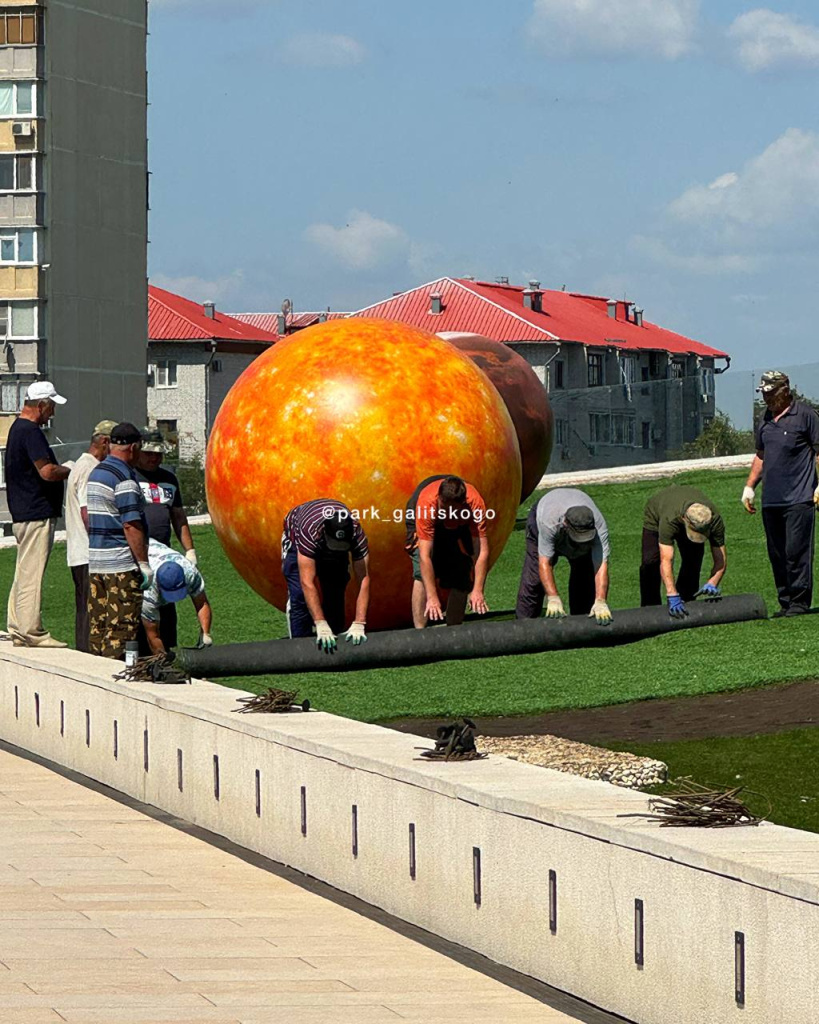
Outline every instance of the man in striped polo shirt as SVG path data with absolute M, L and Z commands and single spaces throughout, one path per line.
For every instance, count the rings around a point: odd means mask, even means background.
M 315 623 L 317 645 L 329 653 L 336 648 L 336 636 L 343 631 L 345 623 L 345 594 L 349 576 L 350 558 L 359 588 L 354 621 L 345 635 L 356 645 L 366 641 L 366 619 L 369 601 L 369 565 L 367 540 L 359 521 L 352 519 L 349 509 L 338 500 L 318 499 L 295 507 L 286 515 L 282 539 L 282 569 L 288 586 L 287 618 L 290 638 L 310 636 Z
M 141 433 L 132 423 L 122 422 L 111 431 L 110 454 L 90 473 L 87 490 L 87 506 L 89 522 L 89 591 L 90 653 L 113 659 L 122 659 L 128 642 L 137 640 L 143 593 L 151 584 L 154 576 L 148 561 L 148 531 L 143 509 L 144 501 L 133 466 L 141 448 Z

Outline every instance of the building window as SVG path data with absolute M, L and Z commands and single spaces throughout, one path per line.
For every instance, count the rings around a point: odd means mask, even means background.
M 27 382 L 9 381 L 3 381 L 0 385 L 0 412 L 7 414 L 12 413 L 19 413 L 22 408 L 26 391 L 29 385 Z
M 651 447 L 651 423 L 648 421 L 642 421 L 642 449 L 648 449 Z
M 555 419 L 555 444 L 558 446 L 565 447 L 568 443 L 568 437 L 569 433 L 568 426 L 568 421 L 564 419 Z
M 0 155 L 0 191 L 33 191 L 36 187 L 36 170 L 35 157 L 28 155 Z
M 714 397 L 715 391 L 715 372 L 713 368 L 702 368 L 701 372 L 702 382 L 702 392 L 705 398 L 710 398 Z
M 681 360 L 676 360 L 676 359 L 671 362 L 671 378 L 677 380 L 685 378 L 685 363 Z
M 33 339 L 38 337 L 38 308 L 36 303 L 16 303 L 0 302 L 0 338 L 23 339 Z
M 172 458 L 178 458 L 178 445 L 179 441 L 178 432 L 178 421 L 175 419 L 157 419 L 157 429 L 162 436 L 167 448 L 167 455 Z
M 0 228 L 0 264 L 37 264 L 37 256 L 36 233 L 33 229 L 18 229 Z
M 603 354 L 590 353 L 588 356 L 588 387 L 600 386 L 604 384 Z
M 610 443 L 611 435 L 611 415 L 608 413 L 589 413 L 589 438 L 591 443 L 604 444 Z
M 652 379 L 658 379 L 665 376 L 664 369 L 664 353 L 652 352 L 649 355 L 649 365 L 650 375 Z
M 6 81 L 0 83 L 0 117 L 31 116 L 36 116 L 36 82 L 18 82 Z
M 553 389 L 561 389 L 565 388 L 564 367 L 564 360 L 558 360 L 554 362 L 553 385 Z
M 0 45 L 35 45 L 38 41 L 37 18 L 34 13 L 27 14 L 19 13 L 0 14 Z
M 638 361 L 635 355 L 621 355 L 621 370 L 624 384 L 628 386 L 632 385 L 637 382 Z
M 155 379 L 155 384 L 156 388 L 173 388 L 177 387 L 177 361 L 164 360 L 156 362 Z
M 617 445 L 629 447 L 635 447 L 635 430 L 636 424 L 634 416 L 624 413 L 613 413 L 611 419 L 611 443 Z

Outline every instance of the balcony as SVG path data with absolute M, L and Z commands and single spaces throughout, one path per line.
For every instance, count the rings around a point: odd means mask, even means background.
M 11 299 L 30 299 L 39 297 L 39 267 L 35 266 L 26 267 L 14 266 L 0 266 L 0 297 Z

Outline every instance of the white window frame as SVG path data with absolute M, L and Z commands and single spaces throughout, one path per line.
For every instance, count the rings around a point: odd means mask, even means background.
M 702 391 L 704 398 L 712 398 L 715 394 L 715 370 L 711 367 L 701 367 Z
M 611 414 L 607 412 L 589 412 L 589 439 L 591 444 L 602 444 L 607 445 L 611 443 Z M 604 438 L 597 437 L 599 424 L 606 424 L 607 428 L 606 432 L 608 436 Z
M 12 84 L 12 113 L 0 115 L 0 120 L 33 120 L 39 118 L 39 93 L 38 82 L 35 80 L 28 79 L 26 80 L 15 80 L 4 84 Z M 19 85 L 30 85 L 32 88 L 32 110 L 29 112 L 20 112 L 18 105 L 18 89 Z
M 165 360 L 157 360 L 154 365 L 154 385 L 156 389 L 173 389 L 178 387 L 178 361 L 167 359 Z M 173 369 L 173 382 L 170 381 L 171 375 L 171 366 Z
M 38 168 L 37 157 L 32 154 L 4 153 L 0 153 L 0 157 L 10 157 L 14 159 L 14 181 L 12 189 L 4 188 L 0 188 L 0 193 L 33 193 L 38 191 L 37 187 L 38 179 Z M 20 160 L 31 160 L 32 164 L 32 186 L 25 188 L 18 188 L 18 169 Z
M 2 249 L 0 246 L 0 266 L 33 266 L 39 264 L 39 232 L 34 228 L 28 228 L 4 227 L 0 229 L 0 243 L 7 240 L 14 240 L 15 254 L 13 260 L 2 260 Z M 22 231 L 31 231 L 33 235 L 33 259 L 25 261 L 19 260 L 19 233 Z
M 0 321 L 8 324 L 8 333 L 0 339 L 0 343 L 4 340 L 27 341 L 39 339 L 40 315 L 39 302 L 28 300 L 21 302 L 13 302 L 6 300 L 0 302 Z M 14 308 L 23 306 L 32 306 L 34 314 L 34 333 L 29 335 L 18 335 L 13 333 L 14 325 Z
M 636 447 L 636 416 L 627 412 L 613 412 L 611 415 L 611 423 L 610 430 L 611 444 L 620 447 Z M 615 425 L 615 421 L 621 422 L 625 428 L 623 431 L 623 440 L 618 440 Z

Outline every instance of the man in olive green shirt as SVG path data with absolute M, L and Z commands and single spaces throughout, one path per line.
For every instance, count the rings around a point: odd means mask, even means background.
M 658 492 L 648 500 L 644 513 L 640 575 L 641 607 L 661 605 L 661 583 L 665 585 L 670 615 L 678 619 L 687 616 L 685 602 L 699 596 L 714 600 L 721 596 L 720 585 L 727 564 L 724 522 L 717 508 L 701 490 L 692 486 L 672 485 Z M 706 541 L 710 543 L 713 561 L 711 576 L 700 589 L 700 577 Z M 675 582 L 674 576 L 674 544 L 680 552 L 680 568 Z

